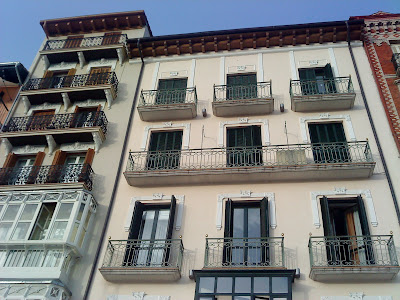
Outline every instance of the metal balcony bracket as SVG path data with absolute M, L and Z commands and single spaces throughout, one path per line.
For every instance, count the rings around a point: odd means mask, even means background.
M 67 93 L 61 93 L 64 105 L 64 111 L 66 112 L 71 105 L 71 102 Z
M 81 70 L 86 63 L 86 60 L 82 51 L 81 51 L 77 52 L 77 53 L 79 61 L 80 66 Z
M 49 155 L 50 157 L 53 153 L 57 145 L 52 135 L 46 135 L 46 139 L 48 144 L 49 150 L 48 156 Z
M 25 108 L 25 114 L 27 114 L 31 107 L 31 104 L 27 96 L 23 96 L 22 95 L 21 100 Z
M 113 100 L 113 97 L 111 91 L 109 89 L 105 89 L 107 90 L 104 90 L 107 101 L 108 109 L 111 109 L 112 104 Z
M 7 138 L 2 138 L 2 143 L 4 146 L 5 151 L 4 152 L 5 155 L 3 156 L 7 156 L 12 150 L 12 146 L 10 142 Z
M 119 49 L 116 49 L 120 65 L 122 66 L 125 56 L 124 52 L 122 48 L 117 48 Z
M 95 146 L 95 152 L 98 153 L 101 145 L 102 144 L 102 140 L 98 132 L 93 132 L 92 134 Z

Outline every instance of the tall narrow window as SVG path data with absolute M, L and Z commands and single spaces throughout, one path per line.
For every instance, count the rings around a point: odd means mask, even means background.
M 263 161 L 262 154 L 261 127 L 255 125 L 251 126 L 232 128 L 227 128 L 227 164 L 229 167 L 242 166 L 248 166 L 261 165 Z
M 180 78 L 178 79 L 165 79 L 159 80 L 157 95 L 156 100 L 156 104 L 160 105 L 164 104 L 185 103 L 187 84 L 187 78 Z
M 32 240 L 41 240 L 45 239 L 53 216 L 57 203 L 49 202 L 51 203 L 43 203 L 34 226 L 34 228 L 30 238 Z
M 330 63 L 324 67 L 320 68 L 309 68 L 299 69 L 299 76 L 300 78 L 302 91 L 304 95 L 322 94 L 331 93 L 336 93 L 336 87 L 335 83 L 333 79 L 333 74 Z
M 233 75 L 227 75 L 227 89 L 226 94 L 227 100 L 253 99 L 257 98 L 257 79 L 256 74 L 237 74 Z
M 153 132 L 151 133 L 148 156 L 147 159 L 147 168 L 152 170 L 173 169 L 178 169 L 179 167 L 181 147 L 182 147 L 182 139 L 183 131 L 169 131 Z
M 25 157 L 18 157 L 15 165 L 13 173 L 10 179 L 10 183 L 14 185 L 22 185 L 27 183 L 33 167 L 35 161 L 35 157 L 33 156 L 27 156 Z

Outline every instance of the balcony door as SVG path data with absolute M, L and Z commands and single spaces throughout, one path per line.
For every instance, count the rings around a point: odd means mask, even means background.
M 180 158 L 182 144 L 182 140 L 183 130 L 177 131 L 167 131 L 153 132 L 151 133 L 148 156 L 147 159 L 147 169 L 152 170 L 177 169 L 179 168 Z
M 359 196 L 355 199 L 329 199 L 326 197 L 321 198 L 321 210 L 323 219 L 324 233 L 326 240 L 327 259 L 329 265 L 365 265 L 374 264 L 373 245 L 369 237 L 370 233 L 366 214 L 362 197 Z
M 64 167 L 62 173 L 62 178 L 61 182 L 67 183 L 72 182 L 76 182 L 80 181 L 78 180 L 81 175 L 83 167 L 85 160 L 86 153 L 81 153 L 77 154 L 71 154 L 67 155 L 67 156 L 64 163 Z
M 50 127 L 54 119 L 55 112 L 54 108 L 50 110 L 44 110 L 34 111 L 31 118 L 28 126 L 28 130 L 41 130 L 50 128 L 52 127 Z
M 262 165 L 263 161 L 262 154 L 261 127 L 256 125 L 252 126 L 230 128 L 227 128 L 227 165 L 228 167 L 251 166 Z
M 336 163 L 351 162 L 351 158 L 342 122 L 334 122 L 332 123 L 312 123 L 308 125 L 311 142 L 312 143 L 313 155 L 315 163 Z
M 89 107 L 76 107 L 71 123 L 71 127 L 75 127 L 79 128 L 86 127 L 91 127 L 96 126 L 99 115 L 99 113 L 101 110 L 101 105 L 97 105 L 99 106 Z
M 236 74 L 232 75 L 227 75 L 227 85 L 226 96 L 227 100 L 253 99 L 257 99 L 257 79 L 256 74 Z
M 178 78 L 176 79 L 163 79 L 159 80 L 158 86 L 157 95 L 155 100 L 157 105 L 170 104 L 184 103 L 186 98 L 187 78 Z
M 30 156 L 28 157 L 19 157 L 16 162 L 14 170 L 14 173 L 11 179 L 13 185 L 22 185 L 27 184 L 35 161 L 35 156 Z
M 130 228 L 128 239 L 126 246 L 123 266 L 139 266 L 160 267 L 169 265 L 171 250 L 171 242 L 176 205 L 176 199 L 172 195 L 170 204 L 145 204 L 139 201 L 135 203 L 134 212 Z
M 229 199 L 226 203 L 225 216 L 225 230 L 224 234 L 225 238 L 223 264 L 234 266 L 270 266 L 269 253 L 269 244 L 267 240 L 260 238 L 267 238 L 269 234 L 268 205 L 267 199 L 264 198 L 260 201 L 255 201 L 237 202 Z
M 336 93 L 336 88 L 335 84 L 333 80 L 333 74 L 330 63 L 324 67 L 320 68 L 309 68 L 299 69 L 299 74 L 303 95 L 323 94 L 332 93 Z
M 107 84 L 108 82 L 109 74 L 111 71 L 111 67 L 94 67 L 92 68 L 91 69 L 90 74 L 86 82 L 86 85 L 94 85 Z

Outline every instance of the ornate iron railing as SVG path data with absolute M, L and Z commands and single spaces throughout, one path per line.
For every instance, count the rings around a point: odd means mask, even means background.
M 399 78 L 400 74 L 400 53 L 394 53 L 392 56 L 392 60 L 396 73 Z
M 72 128 L 95 127 L 99 126 L 105 135 L 107 132 L 108 121 L 104 112 L 100 111 L 84 112 L 64 114 L 42 115 L 26 117 L 12 117 L 3 128 L 3 132 L 16 132 L 31 131 L 42 130 L 61 129 Z
M 127 34 L 116 34 L 114 35 L 101 36 L 93 37 L 77 38 L 73 38 L 57 40 L 48 40 L 45 45 L 42 51 L 51 50 L 62 49 L 81 48 L 85 48 L 98 46 L 109 45 L 122 44 L 126 44 L 127 38 Z
M 249 268 L 269 267 L 282 268 L 285 266 L 284 257 L 284 237 L 264 237 L 262 238 L 206 238 L 206 243 L 204 265 L 205 268 L 239 268 L 244 267 Z
M 0 185 L 14 185 L 37 184 L 60 183 L 72 183 L 83 182 L 88 190 L 92 190 L 93 171 L 90 164 L 69 164 L 65 165 L 54 165 L 36 166 L 18 167 L 0 168 Z
M 269 170 L 277 170 L 281 167 L 309 167 L 334 164 L 342 166 L 354 163 L 372 163 L 373 159 L 369 145 L 367 141 L 357 141 L 355 142 L 329 143 L 319 144 L 299 144 L 268 146 L 250 147 L 220 148 L 213 148 L 182 150 L 130 152 L 127 168 L 127 172 L 153 171 L 164 170 L 201 170 L 223 168 L 254 167 L 277 167 Z
M 158 239 L 154 240 L 109 240 L 102 266 L 104 268 L 155 268 L 181 268 L 184 249 L 182 241 L 179 239 L 166 239 L 162 240 Z
M 214 94 L 213 101 L 216 102 L 226 101 L 233 100 L 258 99 L 264 99 L 272 97 L 272 88 L 271 81 L 266 82 L 259 82 L 255 84 L 243 85 L 214 85 Z
M 197 104 L 197 96 L 196 87 L 189 88 L 172 89 L 158 90 L 142 90 L 141 93 L 140 102 L 139 106 L 147 106 L 170 105 L 175 105 L 193 103 Z
M 111 85 L 115 89 L 115 93 L 117 93 L 118 84 L 118 80 L 115 72 L 103 72 L 105 73 L 86 74 L 70 76 L 58 76 L 46 78 L 32 78 L 22 87 L 22 91 L 36 90 L 45 89 L 57 89 L 71 87 L 82 87 L 86 86 L 107 85 Z
M 347 94 L 354 93 L 354 89 L 350 75 L 349 77 L 335 77 L 330 79 L 312 80 L 290 80 L 290 97 L 307 96 L 317 95 L 334 94 Z
M 316 237 L 310 237 L 308 246 L 310 258 L 311 267 L 334 267 L 382 266 L 398 266 L 399 264 L 392 235 L 371 235 L 367 236 L 348 236 Z

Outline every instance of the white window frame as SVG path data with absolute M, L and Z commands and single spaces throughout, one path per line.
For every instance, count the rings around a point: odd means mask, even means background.
M 178 129 L 182 129 L 183 131 L 182 145 L 182 149 L 189 149 L 190 135 L 190 131 L 191 125 L 190 123 L 186 123 L 174 124 L 171 122 L 166 122 L 165 124 L 159 125 L 146 126 L 145 128 L 141 146 L 139 150 L 144 151 L 148 148 L 150 142 L 151 132 L 154 131 L 169 131 Z

